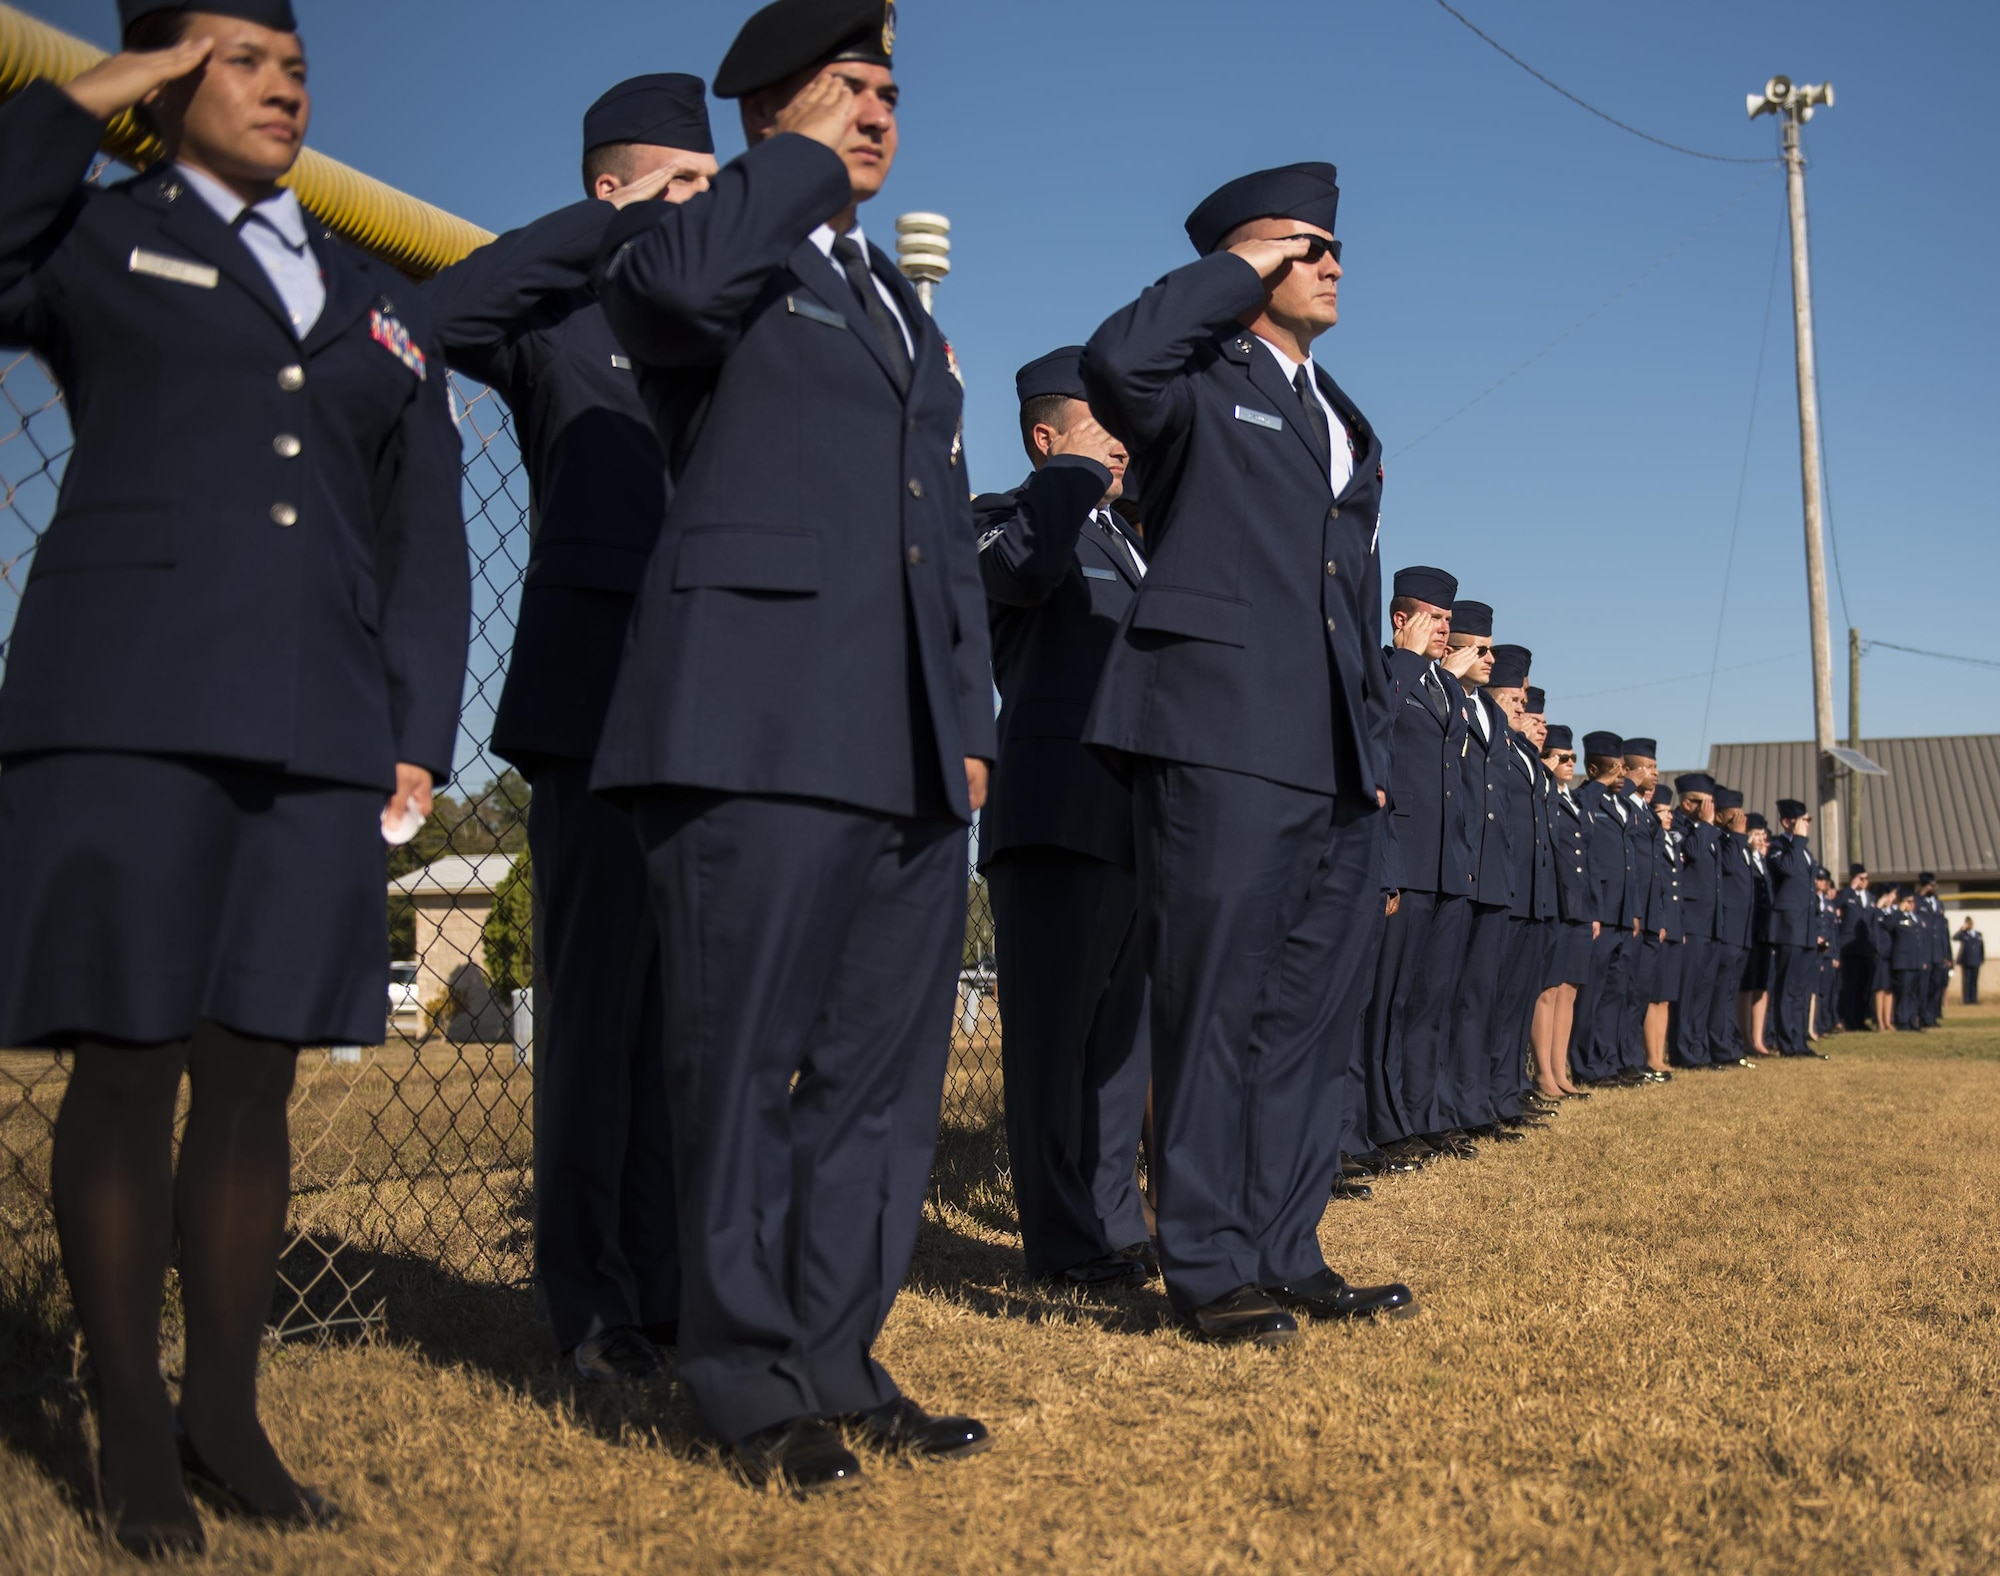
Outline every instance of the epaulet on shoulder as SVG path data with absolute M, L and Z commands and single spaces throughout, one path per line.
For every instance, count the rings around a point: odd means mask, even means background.
M 973 496 L 972 507 L 976 509 L 995 509 L 1012 507 L 1016 500 L 1012 493 L 987 493 Z

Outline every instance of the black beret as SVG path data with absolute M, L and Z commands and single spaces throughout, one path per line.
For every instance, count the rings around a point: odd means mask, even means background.
M 1493 688 L 1510 688 L 1524 686 L 1530 672 L 1533 653 L 1526 648 L 1518 645 L 1504 644 L 1493 647 L 1494 662 L 1487 684 Z
M 1234 179 L 1207 197 L 1188 217 L 1184 227 L 1197 252 L 1205 256 L 1217 250 L 1226 236 L 1242 224 L 1262 218 L 1283 218 L 1309 224 L 1334 234 L 1339 195 L 1335 165 L 1309 161 L 1257 172 Z
M 1621 736 L 1606 731 L 1595 731 L 1584 734 L 1584 749 L 1587 757 L 1603 757 L 1622 758 L 1624 752 L 1624 742 Z
M 1657 807 L 1671 807 L 1675 802 L 1674 794 L 1666 785 L 1656 785 L 1650 802 Z
M 1780 820 L 1795 820 L 1807 814 L 1807 807 L 1800 801 L 1786 798 L 1777 801 L 1777 812 Z
M 742 27 L 716 74 L 714 92 L 721 99 L 740 99 L 807 69 L 846 59 L 884 66 L 892 64 L 896 28 L 895 5 L 888 0 L 775 0 L 754 14 Z
M 1451 606 L 1453 634 L 1490 638 L 1493 627 L 1493 610 L 1490 605 L 1475 601 L 1456 601 Z
M 1039 397 L 1059 395 L 1078 400 L 1087 400 L 1080 369 L 1083 347 L 1074 345 L 1059 348 L 1026 364 L 1018 370 L 1015 378 L 1017 399 L 1022 404 Z
M 1918 884 L 1930 884 L 1935 882 L 1937 878 L 1934 873 L 1926 871 L 1921 873 L 1918 878 Z
M 1768 830 L 1768 821 L 1760 812 L 1749 812 L 1746 816 L 1746 824 L 1749 830 Z
M 611 144 L 633 143 L 713 154 L 714 146 L 707 110 L 705 86 L 701 78 L 675 72 L 632 77 L 607 91 L 586 111 L 583 124 L 584 151 Z
M 1658 754 L 1657 743 L 1654 739 L 1628 736 L 1625 740 L 1624 754 L 1629 757 L 1656 758 Z
M 1527 687 L 1524 699 L 1524 709 L 1530 715 L 1543 715 L 1546 710 L 1546 694 L 1541 688 Z
M 1681 795 L 1693 794 L 1714 795 L 1717 785 L 1712 777 L 1705 773 L 1697 772 L 1682 775 L 1676 778 L 1675 787 Z
M 1719 811 L 1742 808 L 1744 801 L 1744 793 L 1718 784 L 1713 793 L 1714 807 Z
M 1395 598 L 1410 598 L 1439 608 L 1452 609 L 1458 584 L 1456 577 L 1443 570 L 1426 566 L 1411 566 L 1397 571 L 1393 578 L 1391 595 Z
M 1560 750 L 1574 750 L 1572 729 L 1566 725 L 1549 725 L 1546 730 L 1546 737 L 1542 748 L 1544 754 Z
M 1848 879 L 1851 880 L 1857 877 L 1868 873 L 1867 867 L 1861 863 L 1852 863 L 1848 869 Z
M 121 33 L 127 32 L 142 18 L 156 13 L 197 11 L 249 21 L 281 32 L 295 32 L 299 29 L 289 0 L 118 0 Z

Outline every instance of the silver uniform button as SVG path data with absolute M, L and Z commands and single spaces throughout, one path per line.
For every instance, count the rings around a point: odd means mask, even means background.
M 288 392 L 295 392 L 303 388 L 305 381 L 305 372 L 302 366 L 294 364 L 283 367 L 278 375 L 278 384 L 281 389 Z
M 908 548 L 907 555 L 907 560 L 910 565 L 917 566 L 922 564 L 924 556 L 921 547 L 917 545 L 913 545 Z
M 1337 576 L 1337 561 L 1328 561 L 1325 566 L 1325 571 L 1328 576 Z
M 1329 618 L 1324 622 L 1329 633 L 1336 632 L 1336 624 L 1335 619 Z
M 912 498 L 921 499 L 924 495 L 923 485 L 919 479 L 911 478 L 907 484 L 907 488 Z
M 277 503 L 272 506 L 269 513 L 273 524 L 282 527 L 290 527 L 296 524 L 298 517 L 298 510 L 288 503 Z
M 302 451 L 302 441 L 295 435 L 287 433 L 278 435 L 273 441 L 274 452 L 279 456 L 286 459 L 298 458 Z

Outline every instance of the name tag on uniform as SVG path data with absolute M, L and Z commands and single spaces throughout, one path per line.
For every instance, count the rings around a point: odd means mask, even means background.
M 1238 404 L 1234 410 L 1234 415 L 1237 420 L 1272 431 L 1283 431 L 1284 421 L 1278 416 Z
M 844 330 L 850 328 L 847 320 L 840 314 L 792 294 L 787 297 L 787 308 L 790 313 L 827 326 Z
M 632 363 L 629 357 L 622 355 L 613 355 L 610 360 L 614 369 L 625 370 L 632 370 Z
M 1115 581 L 1119 578 L 1115 571 L 1101 568 L 1083 567 L 1083 573 L 1086 578 Z
M 163 279 L 203 289 L 214 289 L 219 285 L 220 275 L 218 268 L 136 247 L 129 256 L 129 272 Z

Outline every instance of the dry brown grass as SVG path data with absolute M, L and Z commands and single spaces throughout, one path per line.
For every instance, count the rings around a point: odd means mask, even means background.
M 556 1378 L 527 1294 L 386 1255 L 377 1267 L 391 1322 L 386 1345 L 275 1356 L 265 1386 L 272 1429 L 303 1475 L 335 1492 L 356 1517 L 344 1535 L 285 1537 L 214 1525 L 217 1566 L 264 1571 L 1328 1571 L 1973 1571 L 2000 1567 L 2000 1245 L 1990 1223 L 2000 1176 L 2000 1013 L 1935 1035 L 1836 1039 L 1834 1062 L 1777 1064 L 1590 1100 L 1528 1144 L 1383 1185 L 1373 1203 L 1331 1209 L 1322 1231 L 1332 1263 L 1355 1278 L 1407 1278 L 1426 1304 L 1421 1319 L 1378 1329 L 1318 1329 L 1282 1353 L 1214 1352 L 1173 1333 L 1156 1291 L 1108 1302 L 1058 1298 L 1024 1284 L 990 1135 L 951 1134 L 914 1279 L 882 1342 L 883 1357 L 918 1398 L 977 1411 L 998 1435 L 992 1454 L 955 1467 L 876 1469 L 855 1493 L 802 1505 L 739 1488 L 692 1438 L 687 1411 L 671 1392 L 624 1402 L 574 1393 Z M 61 1386 L 25 1394 L 60 1353 L 54 1334 L 18 1319 L 0 1338 L 0 1569 L 48 1572 L 113 1570 L 76 1514 L 84 1425 Z

